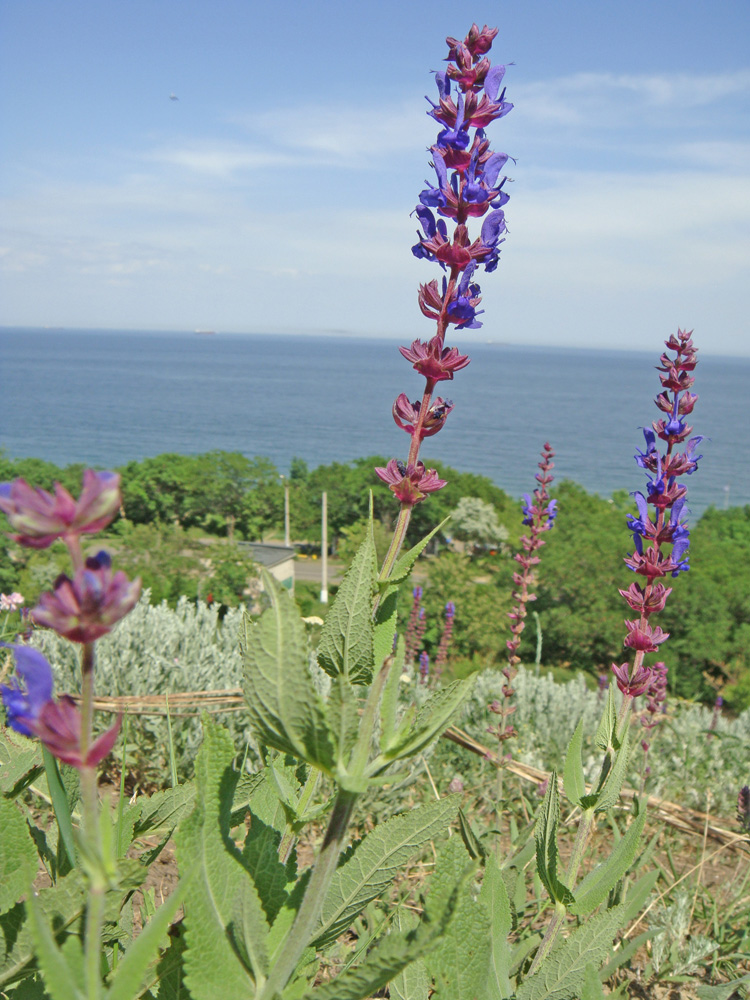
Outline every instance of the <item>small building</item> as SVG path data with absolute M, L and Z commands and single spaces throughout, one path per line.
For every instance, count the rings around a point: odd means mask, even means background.
M 255 563 L 267 569 L 275 579 L 292 592 L 294 591 L 295 573 L 294 567 L 295 553 L 295 548 L 277 544 L 241 541 L 237 543 L 238 547 L 247 551 Z

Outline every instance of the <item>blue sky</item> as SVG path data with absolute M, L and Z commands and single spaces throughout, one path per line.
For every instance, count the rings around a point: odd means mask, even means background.
M 750 6 L 746 0 L 614 3 L 607 0 L 456 4 L 437 0 L 257 3 L 252 0 L 0 0 L 1 130 L 4 150 L 0 170 L 0 324 L 280 332 L 344 332 L 428 338 L 433 330 L 416 306 L 417 285 L 436 276 L 435 266 L 411 257 L 416 225 L 409 216 L 429 171 L 427 150 L 436 135 L 423 95 L 435 93 L 430 71 L 442 67 L 446 35 L 464 36 L 472 20 L 500 27 L 491 59 L 508 64 L 507 95 L 516 108 L 488 131 L 494 148 L 515 156 L 507 215 L 510 232 L 496 273 L 482 276 L 484 327 L 471 337 L 504 342 L 654 350 L 678 325 L 695 329 L 696 343 L 713 353 L 750 354 L 750 120 Z

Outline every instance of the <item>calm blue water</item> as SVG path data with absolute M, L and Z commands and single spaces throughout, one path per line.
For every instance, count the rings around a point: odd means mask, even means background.
M 407 437 L 390 418 L 391 404 L 401 390 L 418 399 L 424 382 L 400 356 L 394 341 L 330 337 L 28 330 L 0 328 L 0 370 L 2 377 L 0 444 L 14 457 L 35 456 L 63 465 L 74 462 L 111 466 L 169 451 L 190 454 L 219 449 L 270 457 L 284 473 L 294 455 L 304 458 L 310 466 L 375 454 L 405 457 Z M 485 474 L 514 496 L 533 488 L 538 450 L 549 439 L 556 451 L 556 473 L 606 497 L 617 489 L 641 489 L 645 479 L 631 458 L 644 441 L 639 428 L 658 416 L 652 400 L 660 388 L 655 368 L 661 344 L 650 354 L 469 344 L 456 338 L 473 360 L 443 391 L 457 404 L 444 430 L 423 447 L 423 458 L 436 457 L 461 470 Z M 692 511 L 698 515 L 707 505 L 750 504 L 750 463 L 747 452 L 747 387 L 750 382 L 750 359 L 730 359 L 701 352 L 696 384 L 700 400 L 693 414 L 694 432 L 706 435 L 699 472 L 687 480 Z

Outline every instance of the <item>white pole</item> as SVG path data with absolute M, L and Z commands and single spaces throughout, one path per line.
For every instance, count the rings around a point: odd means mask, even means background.
M 290 534 L 290 497 L 288 484 L 285 482 L 284 487 L 285 497 L 284 520 L 284 542 L 286 547 L 291 547 Z
M 321 583 L 320 602 L 324 604 L 328 604 L 328 568 L 327 564 L 328 546 L 327 515 L 327 492 L 322 492 L 322 532 L 321 555 Z

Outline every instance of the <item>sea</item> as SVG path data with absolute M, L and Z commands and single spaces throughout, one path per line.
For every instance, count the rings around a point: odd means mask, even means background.
M 269 457 L 285 475 L 294 456 L 304 459 L 310 467 L 372 455 L 405 458 L 408 436 L 394 424 L 390 409 L 401 391 L 414 400 L 420 398 L 424 381 L 400 355 L 396 340 L 335 336 L 0 328 L 0 444 L 11 457 L 37 457 L 62 465 L 81 462 L 103 469 L 167 452 L 195 454 L 217 449 Z M 462 341 L 452 338 L 472 362 L 437 390 L 455 404 L 443 431 L 423 443 L 422 458 L 440 460 L 460 470 L 485 475 L 514 497 L 533 490 L 539 452 L 546 441 L 555 449 L 556 478 L 569 479 L 608 499 L 614 491 L 644 489 L 644 473 L 634 462 L 635 450 L 644 446 L 643 429 L 660 416 L 652 400 L 660 389 L 656 366 L 662 345 L 656 344 L 653 353 L 536 347 Z M 700 352 L 695 388 L 700 398 L 691 417 L 695 435 L 702 435 L 700 469 L 687 479 L 690 512 L 697 517 L 707 508 L 750 504 L 750 424 L 747 405 L 750 359 L 712 355 L 709 349 Z

